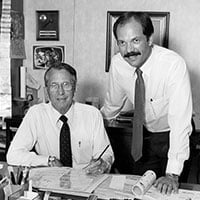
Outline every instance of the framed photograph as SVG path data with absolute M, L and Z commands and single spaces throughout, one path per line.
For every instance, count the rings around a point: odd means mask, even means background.
M 48 46 L 43 45 L 39 45 L 37 46 L 33 46 L 33 69 L 47 69 L 51 63 L 62 62 L 64 62 L 65 58 L 65 50 L 64 45 L 51 45 L 53 46 L 46 45 Z
M 169 29 L 169 23 L 170 13 L 168 12 L 147 12 L 150 16 L 152 20 L 154 28 L 154 32 L 153 37 L 154 43 L 159 45 L 161 46 L 168 47 Z M 118 52 L 118 48 L 113 32 L 113 26 L 115 22 L 120 15 L 126 11 L 108 11 L 107 14 L 107 24 L 106 43 L 106 56 L 105 71 L 108 72 L 109 70 L 111 60 L 112 56 Z
M 37 26 L 36 29 L 36 39 L 39 40 L 59 40 L 59 11 L 55 10 L 38 10 L 40 11 L 36 11 L 36 22 Z

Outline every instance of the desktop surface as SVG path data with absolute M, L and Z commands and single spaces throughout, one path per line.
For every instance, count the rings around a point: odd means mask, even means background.
M 133 180 L 133 184 L 139 177 L 139 176 L 132 175 L 116 174 L 106 174 L 108 178 L 99 185 L 94 191 L 93 195 L 99 196 L 98 197 L 98 199 L 107 199 L 105 198 L 106 194 L 108 198 L 109 194 L 111 194 L 111 195 L 115 194 L 115 197 L 121 197 L 121 195 L 116 189 L 116 191 L 111 187 L 121 187 L 120 184 L 122 184 L 125 179 L 128 180 L 127 183 L 129 183 L 129 186 L 123 186 L 127 189 L 124 191 L 130 193 L 127 195 L 130 195 L 131 194 L 130 189 L 130 182 L 131 184 Z M 92 194 L 87 194 L 86 196 L 76 195 L 64 194 L 60 194 L 56 192 L 52 192 L 51 195 L 53 196 L 57 196 L 65 198 L 76 199 L 80 200 L 87 199 Z M 189 192 L 194 191 L 200 191 L 200 187 L 200 185 L 196 184 L 186 183 L 180 183 L 180 189 L 183 189 L 188 191 Z M 0 173 L 0 174 L 4 176 L 5 175 L 9 176 L 8 171 L 8 166 L 6 162 L 0 162 L 0 168 L 1 166 Z M 111 184 L 111 182 L 114 182 L 115 185 Z M 41 191 L 40 194 L 42 194 Z M 200 194 L 200 192 L 199 192 L 199 196 Z

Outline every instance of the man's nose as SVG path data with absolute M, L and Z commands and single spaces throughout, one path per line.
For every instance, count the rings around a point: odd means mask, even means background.
M 127 52 L 132 52 L 134 48 L 133 44 L 131 42 L 127 42 Z
M 58 90 L 59 94 L 64 94 L 64 89 L 62 84 L 60 84 Z

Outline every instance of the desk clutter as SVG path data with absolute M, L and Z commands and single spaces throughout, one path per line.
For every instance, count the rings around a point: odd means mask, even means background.
M 149 170 L 142 176 L 115 174 L 89 175 L 85 174 L 84 170 L 65 167 L 39 167 L 35 168 L 6 166 L 8 165 L 6 163 L 2 164 L 0 162 L 0 200 L 59 200 L 63 199 L 80 200 L 84 199 L 89 200 L 105 199 L 106 200 L 132 200 L 136 199 L 149 200 L 200 200 L 200 191 L 180 189 L 178 194 L 171 194 L 170 196 L 159 193 L 153 184 L 156 179 L 156 175 L 153 171 Z
M 27 181 L 28 177 L 29 169 L 28 167 L 20 167 L 22 166 L 16 167 L 8 166 L 8 168 L 7 166 L 10 177 L 11 184 L 16 185 L 24 185 Z
M 18 166 L 20 167 L 14 166 L 7 166 L 6 162 L 1 162 L 0 165 L 0 200 L 40 200 L 40 198 L 37 192 L 33 192 L 32 187 L 32 180 L 29 180 L 28 175 L 29 177 L 29 172 L 30 168 L 26 167 Z

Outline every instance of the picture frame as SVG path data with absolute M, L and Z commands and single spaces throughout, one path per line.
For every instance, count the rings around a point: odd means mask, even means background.
M 36 39 L 37 41 L 42 40 L 53 40 L 51 41 L 59 40 L 59 11 L 57 10 L 37 10 L 36 13 Z
M 144 11 L 149 14 L 153 23 L 154 29 L 154 33 L 153 37 L 154 39 L 154 43 L 167 48 L 168 47 L 169 31 L 169 24 L 170 12 L 154 12 Z M 105 71 L 108 72 L 109 72 L 110 65 L 112 56 L 118 52 L 118 48 L 113 32 L 113 26 L 118 17 L 126 11 L 107 11 L 107 23 L 106 42 L 106 54 Z
M 60 62 L 64 62 L 65 58 L 65 46 L 63 45 L 34 45 L 33 48 L 33 69 L 47 69 L 51 63 Z

